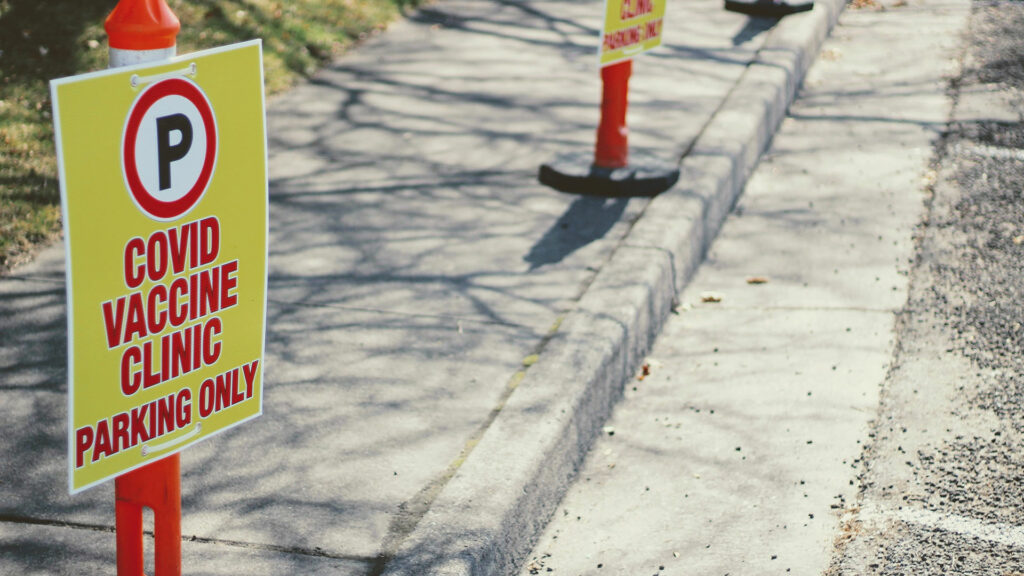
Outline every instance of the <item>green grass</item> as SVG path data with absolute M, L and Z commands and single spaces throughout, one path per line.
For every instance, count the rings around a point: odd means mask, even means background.
M 103 21 L 117 0 L 0 0 L 0 272 L 29 255 L 33 247 L 58 235 L 60 228 L 59 194 L 48 83 L 52 79 L 105 68 L 107 63 L 107 47 Z M 178 54 L 255 38 L 263 38 L 265 75 L 268 93 L 278 93 L 308 75 L 357 41 L 382 28 L 419 0 L 166 0 L 183 24 L 178 39 Z

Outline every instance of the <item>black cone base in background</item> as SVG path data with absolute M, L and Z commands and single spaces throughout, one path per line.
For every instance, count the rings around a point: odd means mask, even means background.
M 679 179 L 680 172 L 677 166 L 646 155 L 632 156 L 630 164 L 626 167 L 614 169 L 597 167 L 592 164 L 593 154 L 579 154 L 562 157 L 553 162 L 541 165 L 539 173 L 539 182 L 561 192 L 577 194 L 608 197 L 651 197 L 671 188 Z
M 725 10 L 761 17 L 779 18 L 790 14 L 812 10 L 814 5 L 813 1 L 797 0 L 790 1 L 782 0 L 725 0 Z

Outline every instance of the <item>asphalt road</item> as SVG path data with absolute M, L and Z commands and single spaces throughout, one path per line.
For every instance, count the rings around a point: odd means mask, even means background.
M 1024 377 L 1021 295 L 1024 289 L 1024 65 L 1024 2 L 974 2 L 958 75 L 949 85 L 955 104 L 947 132 L 935 149 L 933 195 L 924 224 L 919 228 L 917 256 L 911 275 L 911 298 L 897 328 L 898 342 L 895 363 L 883 390 L 881 406 L 865 457 L 857 508 L 848 518 L 829 574 L 929 575 L 956 574 L 1012 576 L 1024 573 Z

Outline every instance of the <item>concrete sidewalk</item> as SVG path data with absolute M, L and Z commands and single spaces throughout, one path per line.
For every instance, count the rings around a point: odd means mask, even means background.
M 649 355 L 647 377 L 632 380 L 602 435 L 519 576 L 599 574 L 610 576 L 695 574 L 744 576 L 832 574 L 844 542 L 860 535 L 866 472 L 878 467 L 867 447 L 898 423 L 880 413 L 880 400 L 893 392 L 889 379 L 906 344 L 897 327 L 906 322 L 910 276 L 930 194 L 928 176 L 954 100 L 947 89 L 958 58 L 971 4 L 970 0 L 910 0 L 845 11 L 773 141 L 692 282 L 681 292 L 681 313 L 670 318 Z M 848 574 L 979 574 L 974 571 L 928 571 L 911 564 L 878 567 L 875 555 Z M 913 406 L 925 405 L 935 392 L 934 378 L 915 378 Z M 914 456 L 906 434 L 899 434 L 900 451 L 891 451 L 900 471 L 914 470 L 903 463 Z M 941 348 L 928 349 L 936 373 L 952 369 Z M 914 509 L 897 488 L 892 511 Z M 879 521 L 881 534 L 897 531 L 892 514 Z M 946 410 L 931 412 L 922 427 L 946 428 L 935 423 Z
M 635 62 L 629 117 L 632 149 L 671 158 L 687 151 L 680 185 L 657 199 L 606 200 L 557 194 L 535 182 L 539 163 L 593 146 L 600 88 L 595 55 L 601 2 L 451 1 L 424 8 L 305 84 L 270 103 L 271 267 L 265 414 L 261 419 L 187 451 L 182 455 L 185 574 L 493 574 L 514 572 L 564 491 L 599 427 L 701 258 L 774 130 L 843 3 L 821 0 L 814 11 L 775 22 L 724 12 L 716 0 L 669 7 L 665 49 Z M 54 246 L 0 283 L 0 574 L 113 574 L 113 497 L 110 483 L 72 498 L 66 495 L 63 246 Z

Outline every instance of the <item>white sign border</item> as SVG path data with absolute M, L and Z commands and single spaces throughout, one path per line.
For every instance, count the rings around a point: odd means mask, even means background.
M 75 495 L 117 477 L 108 476 L 75 489 L 73 481 L 74 475 L 74 422 L 73 418 L 74 398 L 74 364 L 72 274 L 71 247 L 68 241 L 70 237 L 70 224 L 67 211 L 67 194 L 57 87 L 91 79 L 152 69 L 253 46 L 258 46 L 260 86 L 260 104 L 263 114 L 264 158 L 265 243 L 264 254 L 265 262 L 261 359 L 259 373 L 261 387 L 258 411 L 254 414 L 219 430 L 201 437 L 197 442 L 211 438 L 262 415 L 265 366 L 269 276 L 269 238 L 270 226 L 268 132 L 267 126 L 264 59 L 261 38 L 195 52 L 160 61 L 103 70 L 51 80 L 50 87 L 52 109 L 65 248 L 66 283 L 67 347 L 68 364 L 67 369 L 67 436 L 68 494 Z M 141 463 L 120 472 L 117 476 L 133 471 L 156 461 L 181 452 L 195 443 L 175 448 L 148 462 Z

